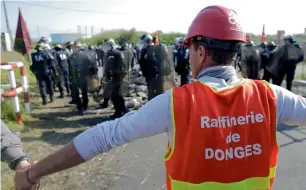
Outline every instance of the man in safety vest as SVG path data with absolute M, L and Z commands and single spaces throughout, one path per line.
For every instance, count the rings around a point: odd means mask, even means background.
M 278 153 L 276 130 L 277 123 L 283 123 L 302 126 L 306 126 L 306 99 L 277 86 L 271 85 L 265 82 L 247 79 L 239 79 L 235 70 L 231 65 L 236 54 L 239 43 L 245 41 L 245 34 L 238 20 L 237 14 L 233 10 L 219 6 L 210 6 L 203 9 L 192 22 L 184 42 L 190 49 L 190 63 L 193 76 L 199 81 L 175 88 L 154 98 L 137 111 L 126 115 L 118 119 L 100 124 L 84 132 L 75 138 L 72 143 L 35 164 L 27 171 L 17 173 L 15 180 L 16 186 L 20 188 L 30 187 L 34 184 L 43 176 L 78 165 L 101 153 L 139 138 L 151 136 L 161 133 L 166 132 L 169 140 L 167 153 L 165 157 L 167 189 L 183 190 L 190 189 L 233 189 L 237 190 L 264 189 L 270 189 L 274 179 Z

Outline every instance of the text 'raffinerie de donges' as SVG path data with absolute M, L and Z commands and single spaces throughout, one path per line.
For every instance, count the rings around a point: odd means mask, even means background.
M 252 124 L 257 123 L 261 123 L 264 121 L 264 117 L 262 113 L 255 114 L 252 112 L 251 111 L 248 115 L 238 116 L 222 116 L 215 118 L 211 118 L 208 116 L 201 116 L 201 128 L 223 128 L 236 126 L 241 125 Z

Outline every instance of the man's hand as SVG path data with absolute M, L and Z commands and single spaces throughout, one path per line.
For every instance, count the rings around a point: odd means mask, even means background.
M 19 162 L 16 166 L 15 170 L 17 171 L 22 170 L 27 168 L 32 164 L 27 160 L 23 160 Z
M 33 190 L 38 189 L 39 185 L 39 180 L 37 181 L 30 181 L 33 180 L 29 178 L 28 173 L 29 168 L 30 170 L 31 165 L 37 163 L 37 161 L 31 162 L 26 161 L 22 161 L 17 165 L 16 169 L 15 182 L 15 186 L 17 190 L 24 190 L 28 189 Z

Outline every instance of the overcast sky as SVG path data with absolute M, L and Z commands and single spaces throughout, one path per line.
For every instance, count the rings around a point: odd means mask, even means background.
M 56 0 L 50 1 L 17 1 L 7 0 L 7 5 L 8 15 L 11 29 L 15 35 L 18 13 L 18 7 L 20 7 L 30 32 L 31 37 L 38 38 L 37 27 L 39 27 L 40 36 L 45 36 L 50 33 L 65 32 L 77 32 L 77 25 L 89 26 L 93 25 L 95 28 L 95 32 L 99 32 L 102 26 L 104 29 L 123 28 L 129 29 L 134 27 L 138 30 L 143 30 L 151 32 L 159 29 L 166 32 L 173 31 L 186 32 L 192 20 L 199 11 L 206 6 L 215 4 L 229 7 L 233 9 L 237 12 L 246 31 L 257 34 L 261 33 L 263 24 L 266 24 L 266 33 L 271 34 L 275 34 L 277 30 L 284 30 L 288 33 L 302 33 L 306 25 L 305 16 L 306 18 L 305 6 L 302 0 L 278 1 L 280 0 L 258 0 L 254 1 L 240 0 L 157 0 L 129 0 L 121 1 L 111 0 L 107 1 L 103 0 L 89 1 L 60 1 Z M 1 31 L 6 31 L 6 27 L 3 10 L 3 6 L 1 1 Z M 56 8 L 83 10 L 78 12 L 58 9 L 54 9 Z M 40 7 L 34 5 L 42 5 Z

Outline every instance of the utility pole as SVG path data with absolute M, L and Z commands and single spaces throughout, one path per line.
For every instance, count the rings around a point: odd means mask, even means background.
M 87 26 L 85 26 L 85 32 L 86 38 L 87 40 L 87 34 L 88 36 L 87 31 Z
M 14 46 L 13 43 L 13 38 L 12 33 L 10 29 L 8 16 L 6 7 L 6 3 L 5 0 L 1 1 L 3 2 L 3 5 L 5 17 L 7 28 L 7 30 L 9 34 L 12 47 Z
M 37 26 L 37 33 L 39 39 L 40 37 L 40 33 L 39 26 Z

